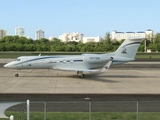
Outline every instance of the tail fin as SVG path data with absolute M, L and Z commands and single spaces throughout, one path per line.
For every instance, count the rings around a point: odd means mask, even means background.
M 115 55 L 119 57 L 121 57 L 134 58 L 136 54 L 141 42 L 144 38 L 129 38 L 125 40 L 115 52 Z

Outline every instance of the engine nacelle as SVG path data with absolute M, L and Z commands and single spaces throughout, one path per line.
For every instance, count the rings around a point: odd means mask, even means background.
M 93 63 L 100 63 L 106 61 L 105 56 L 104 55 L 94 54 L 83 54 L 83 60 L 84 62 Z

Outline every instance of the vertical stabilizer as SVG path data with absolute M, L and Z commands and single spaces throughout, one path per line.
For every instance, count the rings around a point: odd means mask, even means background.
M 115 55 L 119 57 L 136 58 L 135 57 L 135 56 L 139 47 L 141 42 L 144 38 L 129 38 L 125 40 L 115 52 Z

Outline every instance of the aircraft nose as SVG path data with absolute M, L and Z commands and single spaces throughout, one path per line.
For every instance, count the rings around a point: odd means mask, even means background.
M 6 68 L 7 66 L 7 64 L 4 64 L 6 65 L 2 66 Z
M 4 66 L 5 68 L 9 68 L 10 67 L 9 64 L 5 64 Z

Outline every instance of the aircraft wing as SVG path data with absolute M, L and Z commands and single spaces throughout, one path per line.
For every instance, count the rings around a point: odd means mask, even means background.
M 95 69 L 80 69 L 74 68 L 76 69 L 72 68 L 59 68 L 61 67 L 55 69 L 61 70 L 72 71 L 77 71 L 90 72 L 99 72 L 101 70 Z
M 107 62 L 104 66 L 103 68 L 99 69 L 84 69 L 72 68 L 66 67 L 68 68 L 62 67 L 57 67 L 52 69 L 56 69 L 60 70 L 73 71 L 77 71 L 90 72 L 104 72 L 108 70 L 112 63 L 112 59 L 108 60 L 107 61 Z

